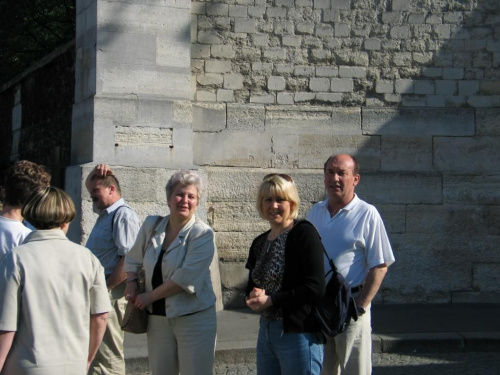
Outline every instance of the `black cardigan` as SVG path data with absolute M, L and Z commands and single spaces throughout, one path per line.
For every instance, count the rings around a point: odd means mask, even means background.
M 297 333 L 308 332 L 319 332 L 320 328 L 312 315 L 312 305 L 324 296 L 325 290 L 325 281 L 323 253 L 323 247 L 319 233 L 311 223 L 305 220 L 295 221 L 287 237 L 285 245 L 285 264 L 281 290 L 271 295 L 272 302 L 275 307 L 281 307 L 283 312 L 283 326 L 284 332 L 293 332 Z M 250 274 L 246 289 L 246 296 L 248 296 L 254 287 L 258 287 L 251 278 L 251 272 L 256 263 L 255 248 L 257 240 L 268 235 L 270 230 L 258 236 L 253 242 L 245 268 L 250 269 Z

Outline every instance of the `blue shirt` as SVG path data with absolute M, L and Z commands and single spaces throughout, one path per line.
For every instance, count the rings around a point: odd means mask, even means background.
M 122 198 L 109 207 L 101 211 L 85 246 L 98 258 L 105 270 L 105 275 L 110 275 L 118 264 L 121 258 L 131 249 L 135 242 L 140 226 L 140 222 L 134 210 L 125 204 L 124 198 Z

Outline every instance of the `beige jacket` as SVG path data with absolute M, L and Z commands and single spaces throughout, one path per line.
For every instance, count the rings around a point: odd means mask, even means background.
M 165 299 L 167 317 L 171 318 L 188 314 L 207 309 L 215 304 L 216 299 L 212 285 L 209 268 L 215 252 L 214 235 L 212 229 L 206 224 L 193 216 L 189 222 L 183 227 L 176 238 L 169 246 L 163 257 L 162 264 L 162 272 L 164 283 L 170 279 L 181 287 L 183 291 Z M 155 265 L 159 256 L 164 238 L 169 216 L 164 217 L 158 225 L 151 241 L 147 243 L 151 235 L 157 216 L 148 216 L 140 230 L 134 246 L 126 255 L 125 268 L 126 272 L 137 272 L 143 263 L 146 276 L 146 291 L 152 291 L 151 281 Z M 142 252 L 145 247 L 144 263 L 142 259 Z M 147 307 L 151 313 L 151 306 Z

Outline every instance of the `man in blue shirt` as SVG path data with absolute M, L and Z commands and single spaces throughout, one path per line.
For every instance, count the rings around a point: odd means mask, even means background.
M 123 295 L 127 275 L 124 270 L 124 257 L 134 244 L 140 227 L 140 222 L 134 210 L 126 204 L 121 195 L 121 190 L 118 180 L 107 165 L 99 164 L 89 175 L 86 180 L 86 187 L 90 194 L 95 209 L 99 210 L 99 216 L 89 237 L 86 246 L 100 261 L 105 270 L 106 282 L 113 310 L 109 314 L 108 325 L 102 343 L 90 368 L 89 374 L 108 374 L 125 375 L 125 368 L 123 345 L 124 334 L 121 328 L 121 324 L 126 305 Z

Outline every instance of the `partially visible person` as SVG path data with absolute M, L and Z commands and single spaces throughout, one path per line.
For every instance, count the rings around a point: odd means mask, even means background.
M 7 170 L 4 183 L 5 199 L 3 203 L 3 207 L 0 213 L 0 260 L 9 251 L 13 248 L 20 245 L 32 230 L 24 220 L 22 213 L 22 207 L 31 193 L 38 188 L 47 187 L 50 185 L 51 177 L 50 173 L 46 167 L 29 161 L 23 160 L 14 164 Z
M 140 221 L 134 210 L 126 204 L 122 197 L 119 181 L 108 166 L 104 164 L 98 164 L 86 178 L 86 186 L 92 200 L 94 207 L 99 213 L 98 218 L 85 245 L 99 260 L 104 268 L 106 283 L 109 293 L 109 298 L 112 305 L 105 334 L 101 345 L 90 368 L 90 374 L 98 374 L 125 375 L 125 361 L 123 349 L 124 333 L 121 329 L 121 325 L 126 306 L 124 294 L 126 275 L 124 268 L 124 257 L 134 244 L 140 227 Z
M 357 321 L 352 321 L 346 331 L 333 338 L 328 338 L 325 348 L 323 375 L 339 374 L 350 375 L 368 375 L 372 373 L 371 350 L 371 302 L 376 295 L 389 267 L 395 260 L 383 222 L 376 208 L 360 199 L 354 192 L 360 180 L 359 164 L 354 157 L 344 154 L 331 156 L 324 164 L 324 182 L 328 197 L 327 199 L 314 205 L 306 216 L 318 229 L 325 248 L 337 268 L 350 286 L 356 303 L 359 317 Z M 325 256 L 325 271 L 331 269 Z
M 217 324 L 215 306 L 216 299 L 212 285 L 209 268 L 215 253 L 214 235 L 211 228 L 195 216 L 203 191 L 202 181 L 197 172 L 182 170 L 173 174 L 166 185 L 167 202 L 170 214 L 157 223 L 158 216 L 149 216 L 142 226 L 135 244 L 131 251 L 126 255 L 127 286 L 125 294 L 128 301 L 134 302 L 136 307 L 149 310 L 147 337 L 150 370 L 153 375 L 173 374 L 192 375 L 212 375 L 213 371 Z M 145 269 L 146 293 L 138 294 L 137 274 L 142 265 Z
M 21 213 L 37 229 L 26 238 L 26 242 L 5 255 L 0 265 L 0 370 L 1 374 L 46 375 L 63 374 L 68 375 L 85 374 L 98 348 L 105 330 L 110 305 L 102 267 L 97 259 L 87 249 L 68 240 L 66 236 L 70 223 L 75 217 L 75 207 L 70 197 L 63 191 L 54 187 L 47 187 L 34 192 L 29 198 Z
M 249 278 L 246 290 L 246 303 L 252 310 L 261 313 L 260 326 L 257 345 L 257 375 L 291 374 L 298 375 L 320 375 L 323 358 L 323 337 L 319 327 L 312 313 L 312 305 L 323 296 L 325 291 L 325 281 L 323 263 L 323 247 L 318 233 L 312 224 L 305 220 L 297 221 L 300 200 L 296 187 L 291 177 L 285 174 L 271 174 L 266 176 L 260 186 L 257 199 L 257 209 L 261 217 L 269 221 L 270 229 L 253 240 L 246 266 L 249 270 Z

